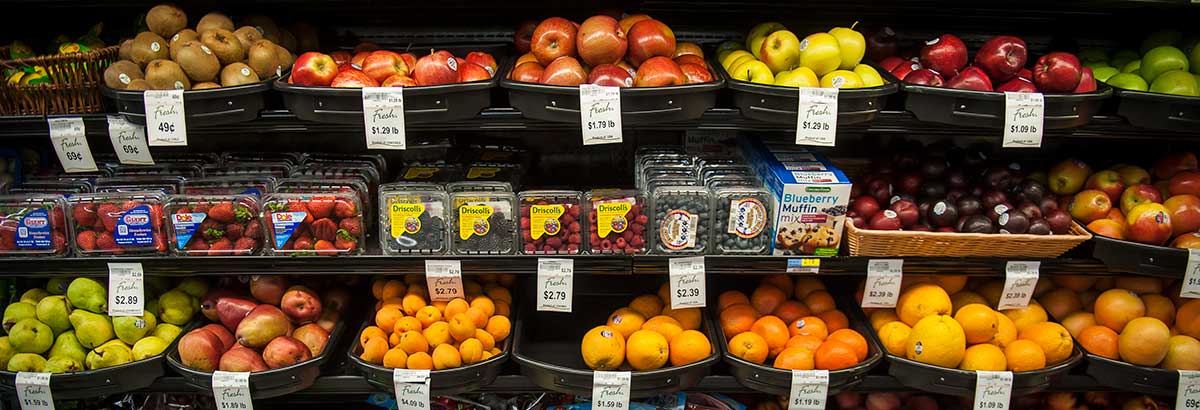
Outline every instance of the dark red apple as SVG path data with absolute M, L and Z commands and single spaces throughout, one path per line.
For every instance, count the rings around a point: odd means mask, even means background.
M 373 42 L 361 42 L 355 46 L 353 50 L 353 54 L 368 53 L 381 49 L 379 45 Z
M 477 81 L 485 81 L 491 79 L 492 73 L 486 68 L 480 65 L 473 63 L 467 62 L 459 66 L 458 75 L 458 82 L 463 83 Z
M 932 70 L 944 76 L 953 77 L 967 64 L 967 48 L 963 41 L 956 36 L 949 34 L 944 34 L 936 38 L 926 42 L 920 51 L 920 61 L 922 66 Z
M 924 181 L 924 179 L 920 172 L 909 172 L 901 175 L 898 181 L 896 189 L 900 192 L 911 195 L 915 195 L 919 192 Z
M 1200 173 L 1194 171 L 1186 170 L 1175 173 L 1170 179 L 1168 191 L 1172 195 L 1178 195 L 1187 194 L 1196 196 L 1200 196 Z
M 400 54 L 386 50 L 378 50 L 370 53 L 363 62 L 362 71 L 376 81 L 381 82 L 394 75 L 407 75 L 409 72 L 409 68 L 404 62 Z
M 510 74 L 510 78 L 515 81 L 523 82 L 538 83 L 544 71 L 544 67 L 539 63 L 535 61 L 532 61 L 516 66 Z
M 674 33 L 667 25 L 657 20 L 651 19 L 637 22 L 628 31 L 626 37 L 628 41 L 628 60 L 633 66 L 637 67 L 654 56 L 662 56 L 669 57 L 673 55 L 676 45 Z
M 1074 90 L 1073 93 L 1082 93 L 1093 92 L 1097 90 L 1096 80 L 1092 71 L 1091 68 L 1086 67 L 1082 67 L 1080 82 Z
M 633 86 L 633 79 L 631 75 L 622 68 L 612 64 L 603 64 L 593 68 L 588 76 L 587 83 L 596 85 L 622 87 L 629 87 Z
M 618 20 L 604 15 L 597 15 L 589 18 L 581 24 L 576 40 L 576 50 L 583 62 L 590 66 L 597 66 L 603 64 L 613 64 L 622 59 L 626 52 L 628 45 L 625 35 L 621 30 Z
M 921 65 L 918 63 L 905 60 L 901 64 L 897 65 L 891 72 L 895 77 L 902 80 L 906 79 L 907 75 L 914 71 L 922 69 Z
M 919 208 L 912 200 L 903 199 L 893 202 L 888 209 L 894 211 L 898 216 L 901 222 L 902 226 L 908 227 L 914 225 L 919 220 L 920 216 Z
M 684 64 L 693 64 L 701 66 L 701 67 L 708 68 L 708 64 L 702 56 L 691 54 L 685 54 L 676 57 L 672 60 L 681 65 Z
M 583 68 L 574 57 L 566 56 L 561 56 L 556 59 L 545 68 L 538 82 L 544 84 L 550 85 L 575 86 L 582 84 L 586 81 L 587 76 Z
M 965 69 L 959 74 L 948 81 L 945 85 L 950 88 L 980 91 L 993 91 L 992 83 L 987 74 L 981 68 L 972 66 Z
M 924 68 L 913 71 L 904 77 L 904 81 L 914 84 L 938 87 L 944 86 L 945 82 L 944 78 L 936 72 L 927 68 Z
M 1033 69 L 1033 81 L 1040 91 L 1046 93 L 1064 93 L 1073 91 L 1079 84 L 1082 74 L 1082 65 L 1075 55 L 1064 52 L 1053 52 L 1039 58 Z
M 352 55 L 347 51 L 343 50 L 339 50 L 329 53 L 329 54 L 333 59 L 338 66 L 345 64 L 350 62 Z
M 1165 156 L 1161 158 L 1154 164 L 1153 171 L 1155 177 L 1161 180 L 1166 180 L 1171 178 L 1176 174 L 1180 172 L 1194 170 L 1198 170 L 1198 163 L 1197 158 L 1193 153 L 1184 151 L 1185 152 L 1176 152 Z
M 497 63 L 494 57 L 488 53 L 477 51 L 472 51 L 467 54 L 465 60 L 469 63 L 474 63 L 479 65 L 486 69 L 489 73 L 489 76 L 494 76 L 498 69 Z
M 1003 83 L 1017 76 L 1018 72 L 1025 66 L 1028 56 L 1026 44 L 1022 39 L 1012 36 L 1002 35 L 992 37 L 985 42 L 975 54 L 974 64 L 980 68 L 993 80 L 997 83 Z
M 339 72 L 330 85 L 333 87 L 346 88 L 378 87 L 379 83 L 374 80 L 369 76 L 359 70 L 354 69 L 350 69 Z
M 713 81 L 712 75 L 705 67 L 694 64 L 686 63 L 684 64 L 679 64 L 680 70 L 684 73 L 687 84 L 692 84 L 705 83 Z
M 564 18 L 558 17 L 551 17 L 538 24 L 533 33 L 531 41 L 531 51 L 540 63 L 547 66 L 556 59 L 563 56 L 573 56 L 576 52 L 576 37 L 578 32 L 574 23 Z
M 888 56 L 879 61 L 879 66 L 890 72 L 898 66 L 903 63 L 908 61 L 895 56 Z
M 520 23 L 514 31 L 514 44 L 519 53 L 527 53 L 531 51 L 531 43 L 533 34 L 538 24 L 536 21 L 527 20 Z
M 851 202 L 850 209 L 856 212 L 864 218 L 870 218 L 880 211 L 881 208 L 879 202 L 872 197 L 864 195 L 856 198 Z
M 685 84 L 686 78 L 679 65 L 669 58 L 662 56 L 654 56 L 646 60 L 639 66 L 634 79 L 634 87 L 653 87 L 677 85 Z M 638 23 L 652 22 L 653 19 Z M 635 24 L 635 31 L 638 25 Z
M 622 31 L 626 34 L 626 38 L 628 38 L 628 34 L 631 30 L 632 26 L 638 22 L 645 20 L 649 20 L 652 18 L 645 14 L 633 14 L 622 18 L 618 21 Z
M 994 90 L 998 92 L 1021 92 L 1030 93 L 1037 92 L 1036 86 L 1030 81 L 1020 77 L 1014 77 L 1014 78 L 1002 84 Z
M 889 209 L 878 213 L 868 220 L 868 228 L 874 230 L 900 230 L 902 226 L 900 219 L 895 211 Z
M 882 62 L 886 58 L 894 56 L 896 54 L 898 46 L 898 37 L 896 32 L 891 28 L 886 26 L 880 29 L 872 31 L 866 36 L 866 50 L 865 55 L 869 60 Z

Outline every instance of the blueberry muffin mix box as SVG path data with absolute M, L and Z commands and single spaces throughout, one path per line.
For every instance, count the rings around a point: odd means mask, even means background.
M 804 255 L 833 256 L 837 254 L 843 235 L 852 184 L 844 173 L 832 165 L 825 157 L 802 146 L 778 144 L 766 144 L 754 138 L 741 138 L 739 144 L 741 149 L 766 187 L 776 198 L 773 251 L 773 255 Z

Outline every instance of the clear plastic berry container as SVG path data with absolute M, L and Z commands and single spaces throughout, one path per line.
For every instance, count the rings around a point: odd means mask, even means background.
M 186 179 L 181 176 L 158 175 L 158 176 L 145 175 L 143 176 L 119 176 L 107 178 L 98 178 L 94 183 L 94 188 L 95 192 L 129 192 L 150 191 L 161 192 L 165 195 L 169 195 L 179 193 Z
M 68 200 L 71 235 L 77 253 L 81 256 L 146 255 L 167 254 L 163 212 L 164 195 L 158 192 L 113 192 L 109 193 L 93 193 L 73 195 Z
M 165 164 L 147 165 L 126 165 L 118 166 L 113 169 L 113 177 L 134 176 L 158 176 L 169 175 L 180 176 L 189 178 L 200 177 L 204 175 L 203 168 L 195 163 L 163 163 Z
M 10 257 L 35 256 L 39 257 L 64 256 L 68 251 L 66 211 L 66 200 L 60 195 L 29 194 L 25 195 L 8 195 L 0 196 L 0 257 Z
M 649 217 L 646 213 L 645 196 L 638 190 L 593 190 L 585 193 L 585 206 L 588 235 L 584 246 L 593 254 L 642 254 L 648 250 L 648 230 Z
M 449 196 L 445 191 L 436 189 L 434 185 L 424 186 L 412 184 L 387 184 L 380 187 L 379 234 L 381 248 L 385 254 L 394 255 L 419 254 L 445 254 L 449 246 L 449 238 L 447 222 L 447 211 L 449 207 Z
M 522 253 L 534 255 L 567 255 L 578 254 L 584 247 L 584 238 L 582 212 L 582 193 L 578 191 L 552 190 L 533 190 L 519 193 L 520 232 Z
M 713 253 L 724 254 L 744 254 L 749 255 L 770 254 L 774 229 L 774 196 L 764 188 L 746 185 L 720 188 L 713 191 Z
M 222 177 L 213 177 L 190 179 L 184 182 L 181 193 L 187 195 L 235 195 L 240 194 L 260 197 L 268 193 L 274 192 L 277 184 L 275 177 L 267 176 L 226 176 Z
M 265 229 L 262 219 L 262 208 L 256 195 L 173 195 L 168 197 L 164 208 L 167 221 L 168 238 L 170 253 L 179 256 L 247 256 L 261 254 L 264 245 Z
M 464 172 L 460 165 L 452 164 L 429 164 L 419 163 L 417 164 L 410 164 L 404 167 L 397 177 L 397 181 L 404 182 L 414 182 L 445 183 L 461 179 Z
M 204 166 L 204 175 L 209 177 L 218 176 L 237 176 L 260 175 L 272 176 L 278 178 L 283 178 L 289 176 L 294 166 L 287 162 L 231 162 L 233 161 L 222 164 L 209 164 Z
M 450 231 L 453 253 L 467 255 L 508 255 L 515 253 L 517 240 L 516 229 L 515 207 L 516 197 L 512 192 L 496 191 L 467 191 L 450 193 L 451 217 Z
M 264 218 L 269 252 L 276 255 L 299 256 L 319 255 L 324 256 L 351 255 L 362 253 L 364 248 L 365 230 L 362 205 L 354 193 L 332 192 L 328 193 L 276 193 L 265 196 L 263 200 Z
M 703 254 L 708 250 L 711 237 L 712 206 L 710 193 L 705 187 L 685 186 L 658 186 L 651 191 L 651 206 L 654 231 L 652 254 Z

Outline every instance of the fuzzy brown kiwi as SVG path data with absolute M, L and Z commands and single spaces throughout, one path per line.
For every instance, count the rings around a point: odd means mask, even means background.
M 232 32 L 224 29 L 214 29 L 201 33 L 201 42 L 214 52 L 223 66 L 236 62 L 240 62 L 246 59 L 246 51 L 242 46 L 240 42 Z
M 125 89 L 132 81 L 144 78 L 142 70 L 137 64 L 127 60 L 119 60 L 111 65 L 105 70 L 104 75 L 105 84 L 109 87 L 115 89 Z
M 193 91 L 197 90 L 210 89 L 220 88 L 222 86 L 214 82 L 201 82 L 193 85 L 192 89 Z
M 290 51 L 301 52 L 319 50 L 319 35 L 317 29 L 312 25 L 302 22 L 297 22 L 292 26 L 291 31 L 297 39 L 297 43 L 296 48 Z
M 234 31 L 234 25 L 231 19 L 221 12 L 210 12 L 202 17 L 197 24 L 196 31 L 200 33 L 214 29 L 222 29 L 230 31 Z
M 228 87 L 256 83 L 260 81 L 258 75 L 248 65 L 238 62 L 226 66 L 222 69 L 220 77 L 222 87 Z
M 277 59 L 281 66 L 281 70 L 284 71 L 290 70 L 296 58 L 296 57 L 286 49 L 282 47 L 277 45 L 276 47 Z
M 249 50 L 252 45 L 259 40 L 263 39 L 262 33 L 256 27 L 248 26 L 243 26 L 234 31 L 234 34 L 238 39 L 246 50 Z
M 132 39 L 125 39 L 120 45 L 118 53 L 118 58 L 121 60 L 131 60 L 131 52 L 133 41 Z
M 145 79 L 149 84 L 151 89 L 160 90 L 182 89 L 187 90 L 191 88 L 191 83 L 186 74 L 176 62 L 170 60 L 161 59 L 150 62 L 147 67 L 145 74 Z
M 174 59 L 192 81 L 202 82 L 207 81 L 213 81 L 216 77 L 220 70 L 221 65 L 218 59 L 211 50 L 201 43 L 196 41 L 191 41 L 180 46 L 177 57 Z
M 279 33 L 279 27 L 271 18 L 261 15 L 254 15 L 244 18 L 241 25 L 252 26 L 258 28 L 264 38 L 278 44 L 280 40 Z
M 153 32 L 164 38 L 169 38 L 187 26 L 187 16 L 181 9 L 169 4 L 160 4 L 150 9 L 147 13 L 145 18 L 145 22 L 148 28 Z
M 286 30 L 281 30 L 280 35 L 280 40 L 279 45 L 289 50 L 295 50 L 297 46 L 297 39 L 290 31 Z
M 144 67 L 150 62 L 157 59 L 164 59 L 169 58 L 169 54 L 168 43 L 160 36 L 152 32 L 142 32 L 135 37 L 130 48 L 130 53 L 131 61 Z
M 175 59 L 179 49 L 182 44 L 192 41 L 199 41 L 199 35 L 195 30 L 185 28 L 174 35 L 169 41 L 170 54 L 171 59 Z
M 280 66 L 277 54 L 277 46 L 268 40 L 260 39 L 255 42 L 249 49 L 247 60 L 247 65 L 251 67 L 260 78 L 269 78 L 273 77 Z
M 144 79 L 138 79 L 131 81 L 129 85 L 124 89 L 129 90 L 135 90 L 139 91 L 151 89 L 149 83 Z

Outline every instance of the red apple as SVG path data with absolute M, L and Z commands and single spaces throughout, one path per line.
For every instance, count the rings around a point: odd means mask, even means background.
M 911 72 L 904 77 L 904 81 L 914 84 L 938 87 L 942 87 L 945 83 L 943 77 L 933 70 L 927 68 L 923 68 Z
M 896 213 L 903 227 L 910 227 L 917 223 L 920 217 L 920 212 L 919 208 L 912 200 L 904 199 L 900 199 L 891 203 L 888 209 Z
M 1079 84 L 1082 74 L 1082 66 L 1077 57 L 1072 54 L 1063 52 L 1053 52 L 1039 58 L 1033 69 L 1033 81 L 1040 91 L 1047 93 L 1064 93 L 1073 91 Z
M 691 54 L 683 54 L 685 55 L 678 56 L 673 59 L 676 63 L 681 65 L 686 64 L 694 64 L 705 68 L 709 68 L 707 62 L 701 57 L 697 55 Z
M 577 86 L 584 83 L 587 77 L 583 68 L 575 58 L 568 56 L 561 56 L 556 59 L 545 68 L 543 73 L 538 82 L 544 84 L 550 85 Z
M 1127 186 L 1139 184 L 1149 184 L 1151 180 L 1149 172 L 1142 168 L 1134 165 L 1121 164 L 1110 168 L 1116 171 L 1121 175 L 1122 182 Z
M 1170 194 L 1175 195 L 1187 194 L 1200 196 L 1200 172 L 1190 171 L 1180 171 L 1170 178 L 1168 190 Z
M 959 74 L 948 81 L 945 85 L 950 88 L 980 91 L 993 91 L 993 86 L 988 76 L 984 71 L 977 67 L 968 67 Z
M 477 81 L 485 81 L 491 79 L 492 73 L 486 68 L 480 65 L 470 62 L 466 62 L 459 66 L 458 75 L 458 82 L 463 83 Z
M 1163 199 L 1159 190 L 1152 185 L 1146 184 L 1137 184 L 1126 188 L 1122 193 L 1120 200 L 1120 207 L 1123 213 L 1127 215 L 1135 206 L 1147 203 L 1161 203 Z
M 364 53 L 369 53 L 373 51 L 379 50 L 381 48 L 378 44 L 371 42 L 361 42 L 355 46 L 353 50 L 354 54 Z
M 381 82 L 394 75 L 407 75 L 410 69 L 404 62 L 399 53 L 386 50 L 378 50 L 370 53 L 364 61 L 362 71 L 376 81 Z
M 544 67 L 539 63 L 535 61 L 530 61 L 516 66 L 510 74 L 511 79 L 515 81 L 521 82 L 538 83 L 544 71 Z
M 1200 249 L 1200 233 L 1195 233 L 1195 232 L 1178 236 L 1171 242 L 1171 247 L 1185 249 Z
M 1171 196 L 1170 198 L 1163 202 L 1163 206 L 1167 211 L 1170 216 L 1174 236 L 1200 231 L 1200 199 L 1196 196 L 1188 194 Z
M 1163 245 L 1171 238 L 1173 230 L 1170 216 L 1166 209 L 1163 205 L 1155 203 L 1143 203 L 1135 207 L 1126 213 L 1129 239 L 1138 242 L 1156 245 Z
M 366 57 L 369 56 L 372 51 L 361 51 L 363 52 L 358 52 L 351 57 L 350 63 L 355 66 L 356 66 L 360 69 L 364 65 Z
M 920 51 L 920 61 L 923 66 L 947 77 L 956 76 L 967 63 L 967 47 L 960 38 L 950 34 L 944 34 L 936 38 L 926 42 Z
M 338 66 L 345 64 L 350 62 L 352 56 L 349 51 L 342 50 L 338 50 L 328 54 L 333 58 L 333 59 Z
M 590 66 L 595 66 L 603 64 L 613 64 L 621 60 L 624 56 L 628 46 L 625 34 L 621 31 L 618 21 L 611 17 L 603 15 L 597 15 L 589 18 L 581 24 L 576 40 L 575 48 L 583 62 Z
M 648 59 L 640 65 L 634 78 L 634 87 L 653 87 L 677 85 L 685 84 L 686 78 L 679 65 L 669 58 L 662 56 L 656 56 Z M 648 20 L 637 24 L 649 22 L 654 22 L 654 20 Z M 637 26 L 635 23 L 635 31 Z
M 677 42 L 674 54 L 672 56 L 674 59 L 684 55 L 694 55 L 703 59 L 704 54 L 701 48 L 698 44 L 690 42 Z
M 922 69 L 921 65 L 919 63 L 906 60 L 903 60 L 901 64 L 897 65 L 891 72 L 895 77 L 902 80 L 906 79 L 907 76 L 914 71 Z
M 410 72 L 416 65 L 418 59 L 414 53 L 407 52 L 400 54 L 407 67 L 409 67 Z
M 902 226 L 901 222 L 896 212 L 888 209 L 874 215 L 869 221 L 867 225 L 868 229 L 877 230 L 900 230 Z
M 864 195 L 856 198 L 851 202 L 850 209 L 855 211 L 864 218 L 870 218 L 880 211 L 881 207 L 878 201 L 873 196 Z
M 633 66 L 638 67 L 645 61 L 656 56 L 664 56 L 669 57 L 674 53 L 676 42 L 673 31 L 663 23 L 657 20 L 650 19 L 637 22 L 630 29 L 627 34 L 628 43 L 628 60 Z
M 484 52 L 472 51 L 467 54 L 465 60 L 466 62 L 480 65 L 488 71 L 489 77 L 494 76 L 498 69 L 497 63 L 494 57 L 490 54 Z
M 641 21 L 645 20 L 649 20 L 652 18 L 645 14 L 633 14 L 620 19 L 619 24 L 623 33 L 625 33 L 628 39 L 628 34 L 633 25 Z
M 538 24 L 533 33 L 531 47 L 531 51 L 541 64 L 549 66 L 556 59 L 563 56 L 571 56 L 576 53 L 577 29 L 573 22 L 561 17 L 551 17 Z
M 879 66 L 890 72 L 898 66 L 903 63 L 908 61 L 895 56 L 889 56 L 879 61 Z
M 990 38 L 979 48 L 975 55 L 974 64 L 980 68 L 997 83 L 1003 83 L 1016 77 L 1018 72 L 1026 65 L 1028 54 L 1026 44 L 1022 39 L 1012 36 L 1001 35 Z
M 1019 77 L 1014 77 L 996 88 L 996 92 L 1019 92 L 1032 93 L 1037 92 L 1036 86 L 1029 80 Z
M 629 87 L 633 86 L 633 79 L 631 75 L 622 68 L 612 64 L 603 64 L 593 68 L 587 79 L 587 83 L 596 85 L 622 87 Z
M 615 64 L 619 67 L 626 70 L 630 75 L 631 76 L 635 76 L 636 74 L 636 69 L 626 61 L 623 60 Z
M 1031 70 L 1026 68 L 1022 68 L 1018 73 L 1017 76 L 1028 81 L 1033 81 L 1033 75 Z
M 1197 158 L 1192 152 L 1178 152 L 1165 156 L 1156 162 L 1153 171 L 1155 176 L 1159 179 L 1169 179 L 1179 172 L 1197 169 Z
M 291 80 L 294 84 L 304 86 L 329 86 L 333 81 L 339 72 L 338 65 L 331 56 L 322 53 L 314 52 L 307 52 L 300 55 L 295 61 L 291 75 Z
M 1096 91 L 1097 85 L 1091 68 L 1086 67 L 1082 67 L 1080 82 L 1073 91 L 1075 93 L 1087 93 Z
M 1071 203 L 1069 209 L 1070 213 L 1073 218 L 1086 224 L 1096 220 L 1104 218 L 1112 208 L 1112 202 L 1104 191 L 1088 189 L 1075 194 L 1074 199 Z
M 527 20 L 520 23 L 514 32 L 514 44 L 519 53 L 528 53 L 531 49 L 531 43 L 533 34 L 537 26 L 537 21 Z
M 686 80 L 686 84 L 692 84 L 705 83 L 713 81 L 712 75 L 705 67 L 694 64 L 686 63 L 679 65 L 680 70 L 684 73 Z
M 415 80 L 410 77 L 406 75 L 396 74 L 384 80 L 381 84 L 382 87 L 414 87 L 419 85 Z
M 363 72 L 356 69 L 347 69 L 338 73 L 331 83 L 331 87 L 344 88 L 353 88 L 376 87 L 380 84 Z
M 527 62 L 538 62 L 537 58 L 531 53 L 525 53 L 518 58 L 514 64 L 514 67 L 519 66 Z
M 411 73 L 411 77 L 420 85 L 425 86 L 447 84 L 458 82 L 458 75 L 455 69 L 457 62 L 453 57 L 446 57 L 448 53 L 440 51 L 421 57 L 417 62 Z
M 1120 222 L 1109 219 L 1099 219 L 1086 225 L 1087 229 L 1098 235 L 1121 240 L 1127 239 L 1128 226 Z
M 1102 170 L 1091 175 L 1086 182 L 1084 188 L 1098 190 L 1103 192 L 1108 196 L 1110 200 L 1114 202 L 1118 201 L 1125 187 L 1121 180 L 1120 176 L 1116 171 L 1110 170 Z
M 895 31 L 889 27 L 885 27 L 872 31 L 866 36 L 866 50 L 865 54 L 868 60 L 883 62 L 882 61 L 895 55 L 898 48 L 898 37 Z

